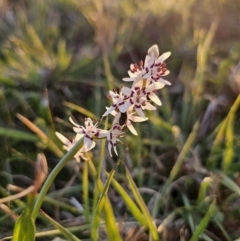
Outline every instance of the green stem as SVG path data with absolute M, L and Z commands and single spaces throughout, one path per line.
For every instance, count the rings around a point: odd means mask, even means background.
M 81 138 L 71 149 L 70 151 L 66 153 L 57 165 L 50 174 L 44 184 L 36 200 L 32 214 L 33 219 L 35 220 L 38 215 L 39 211 L 39 210 L 46 195 L 55 178 L 65 165 L 72 159 L 74 155 L 78 152 L 82 145 L 83 139 Z

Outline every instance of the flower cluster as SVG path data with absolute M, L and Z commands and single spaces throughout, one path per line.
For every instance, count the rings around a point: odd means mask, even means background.
M 152 111 L 157 109 L 153 104 L 161 106 L 161 101 L 155 93 L 157 90 L 162 89 L 165 85 L 169 85 L 171 83 L 162 78 L 170 73 L 169 72 L 164 61 L 169 57 L 171 53 L 167 52 L 159 56 L 159 50 L 157 45 L 153 45 L 148 51 L 144 63 L 141 60 L 140 64 L 131 64 L 128 73 L 129 77 L 123 79 L 123 81 L 132 82 L 131 88 L 127 87 L 123 87 L 109 91 L 109 97 L 113 103 L 110 107 L 106 107 L 106 111 L 103 115 L 104 118 L 110 114 L 114 115 L 114 119 L 110 130 L 106 130 L 98 128 L 98 122 L 95 123 L 91 118 L 86 118 L 85 123 L 85 127 L 77 124 L 70 118 L 70 122 L 74 125 L 73 129 L 76 134 L 72 142 L 61 134 L 56 132 L 57 137 L 64 143 L 64 149 L 69 151 L 79 138 L 84 137 L 84 144 L 83 146 L 74 157 L 78 162 L 82 157 L 84 160 L 84 153 L 94 148 L 96 144 L 95 140 L 98 139 L 106 138 L 108 143 L 108 149 L 111 156 L 112 156 L 112 149 L 117 154 L 116 144 L 121 141 L 118 139 L 124 134 L 123 130 L 126 126 L 132 134 L 137 135 L 137 133 L 132 123 L 133 122 L 142 122 L 148 120 L 144 113 L 144 110 L 148 110 Z

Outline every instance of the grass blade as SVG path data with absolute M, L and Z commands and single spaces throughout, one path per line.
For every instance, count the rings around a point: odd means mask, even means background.
M 47 145 L 58 157 L 62 157 L 63 155 L 62 151 L 57 147 L 53 141 L 49 138 L 48 137 L 43 131 L 32 122 L 28 120 L 28 119 L 23 116 L 19 114 L 17 114 L 17 118 L 19 119 L 32 131 L 42 140 L 43 144 Z
M 89 205 L 89 194 L 88 196 L 89 188 L 88 171 L 88 166 L 87 162 L 88 161 L 84 162 L 83 175 L 83 191 L 84 207 L 84 213 L 87 224 L 90 220 Z
M 67 238 L 67 240 L 72 241 L 80 241 L 80 239 L 79 239 L 68 230 L 58 223 L 44 212 L 41 210 L 40 209 L 41 214 L 57 229 L 61 232 L 61 234 Z
M 84 115 L 93 119 L 96 118 L 97 118 L 93 113 L 82 107 L 77 105 L 70 102 L 64 101 L 63 104 L 64 105 L 70 108 L 71 109 L 75 110 Z
M 110 201 L 107 196 L 108 195 L 104 195 L 108 189 L 109 185 L 110 185 L 111 179 L 115 172 L 115 169 L 112 170 L 112 175 L 110 176 L 106 182 L 105 186 L 104 187 L 99 177 L 96 181 L 98 189 L 101 194 L 100 198 L 95 211 L 96 215 L 94 216 L 97 218 L 96 222 L 93 218 L 93 223 L 91 232 L 91 236 L 92 240 L 96 240 L 97 236 L 98 236 L 97 231 L 97 227 L 98 227 L 97 223 L 100 219 L 100 215 L 99 211 L 103 210 L 107 234 L 109 238 L 109 240 L 120 241 L 121 241 L 121 238 L 117 228 L 115 219 L 112 207 Z M 91 160 L 89 159 L 88 163 L 91 170 L 94 176 L 97 177 L 97 171 Z M 121 159 L 120 157 L 119 162 Z M 118 163 L 116 166 L 117 167 Z
M 147 224 L 146 220 L 142 213 L 141 212 L 138 207 L 128 194 L 114 178 L 112 178 L 111 183 L 115 189 L 123 199 L 129 210 L 130 210 L 132 214 L 141 225 L 146 226 Z M 109 176 L 110 174 L 106 172 L 106 176 L 107 174 Z
M 216 201 L 216 199 L 214 199 L 208 210 L 206 214 L 200 222 L 197 227 L 190 240 L 188 241 L 195 241 L 199 240 L 199 238 L 204 231 L 208 224 L 212 216 L 215 211 Z
M 129 171 L 125 165 L 126 175 L 129 182 L 130 187 L 139 206 L 142 211 L 144 216 L 146 220 L 146 222 L 152 236 L 153 240 L 160 240 L 159 237 L 156 227 L 154 226 L 152 218 L 139 192 L 137 187 L 134 182 Z

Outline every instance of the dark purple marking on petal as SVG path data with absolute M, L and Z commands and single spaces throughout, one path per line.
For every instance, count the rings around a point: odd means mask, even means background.
M 100 134 L 100 131 L 98 129 L 97 132 L 96 131 L 95 135 L 97 138 Z
M 93 140 L 93 138 L 88 135 L 85 135 L 85 137 L 91 140 Z
M 117 105 L 121 106 L 124 105 L 124 102 L 121 102 Z
M 141 105 L 139 105 L 135 104 L 135 108 L 141 108 Z

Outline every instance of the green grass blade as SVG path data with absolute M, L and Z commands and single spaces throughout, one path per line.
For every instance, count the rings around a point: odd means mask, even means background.
M 232 180 L 227 176 L 223 174 L 221 174 L 221 183 L 228 188 L 234 192 L 238 195 L 240 195 L 240 189 L 238 185 Z
M 96 118 L 97 118 L 93 113 L 82 107 L 77 105 L 70 102 L 64 101 L 63 104 L 64 105 L 71 109 L 75 110 L 84 115 L 93 119 Z
M 32 131 L 42 140 L 43 144 L 47 145 L 51 151 L 57 155 L 58 157 L 62 157 L 63 155 L 62 151 L 61 151 L 55 143 L 38 127 L 32 122 L 23 116 L 19 114 L 16 114 L 17 118 L 20 120 Z
M 67 240 L 72 241 L 80 241 L 80 239 L 79 239 L 68 230 L 58 223 L 53 219 L 41 210 L 40 209 L 41 214 L 57 229 L 58 229 L 65 238 L 67 238 Z
M 84 213 L 87 224 L 90 220 L 89 203 L 89 194 L 88 196 L 89 191 L 89 187 L 88 172 L 88 165 L 87 161 L 84 162 L 83 175 L 83 191 L 84 207 Z
M 195 241 L 199 240 L 199 238 L 204 231 L 208 224 L 211 218 L 215 211 L 216 201 L 216 199 L 214 199 L 209 208 L 206 214 L 200 222 L 197 227 L 190 240 L 188 241 Z
M 123 199 L 128 208 L 131 212 L 132 214 L 141 225 L 146 226 L 147 224 L 146 220 L 142 213 L 141 212 L 138 207 L 132 199 L 120 184 L 113 178 L 112 177 L 111 183 L 115 189 Z M 106 172 L 106 173 L 109 177 L 110 174 Z
M 3 136 L 11 138 L 18 140 L 36 141 L 39 141 L 39 138 L 35 135 L 20 131 L 12 129 L 6 128 L 4 128 L 0 127 L 0 136 Z
M 115 219 L 112 207 L 110 201 L 107 196 L 102 194 L 107 191 L 111 181 L 111 175 L 106 182 L 105 186 L 104 187 L 99 177 L 96 181 L 99 192 L 101 193 L 100 200 L 102 199 L 102 201 L 98 202 L 96 209 L 97 211 L 98 209 L 98 215 L 96 215 L 97 220 L 95 221 L 93 218 L 93 221 L 94 225 L 92 226 L 91 235 L 92 240 L 96 240 L 97 235 L 98 237 L 97 231 L 97 222 L 99 222 L 100 215 L 99 212 L 102 208 L 104 216 L 107 234 L 109 238 L 109 240 L 120 241 L 121 241 L 121 238 L 119 232 L 117 228 Z M 94 176 L 97 177 L 97 171 L 91 160 L 89 158 L 88 163 L 90 168 Z M 115 171 L 113 168 L 112 172 L 112 176 L 114 175 Z M 120 157 L 119 161 L 119 163 L 121 159 Z
M 52 171 L 49 175 L 44 184 L 36 200 L 32 214 L 32 216 L 35 220 L 37 216 L 40 208 L 45 197 L 49 189 L 57 175 L 62 169 L 73 157 L 82 146 L 83 141 L 82 137 L 71 149 L 71 150 L 66 153 L 57 165 Z
M 225 154 L 222 166 L 223 166 L 223 169 L 227 169 L 231 162 L 233 153 L 232 154 L 233 138 L 233 120 L 236 112 L 240 105 L 240 95 L 239 95 L 232 106 L 227 116 L 221 123 L 219 126 L 219 129 L 213 143 L 209 156 L 208 160 L 207 165 L 208 168 L 212 168 L 216 166 L 216 157 L 217 157 L 222 154 L 223 151 L 220 145 L 223 141 L 226 133 L 227 143 L 227 144 L 231 144 L 229 149 L 230 150 L 226 149 L 227 153 Z M 230 125 L 229 122 L 229 117 L 230 119 Z
M 240 104 L 240 95 L 239 95 L 232 106 L 229 112 L 227 117 L 226 136 L 226 145 L 225 154 L 223 159 L 222 168 L 225 173 L 226 173 L 231 165 L 234 155 L 234 127 L 235 117 L 236 113 L 239 108 Z
M 153 240 L 160 240 L 159 237 L 157 230 L 154 224 L 153 225 L 153 220 L 139 192 L 137 187 L 134 182 L 129 171 L 125 165 L 126 174 L 130 187 L 139 206 L 141 210 L 142 211 L 147 223 L 147 225 L 152 236 Z

